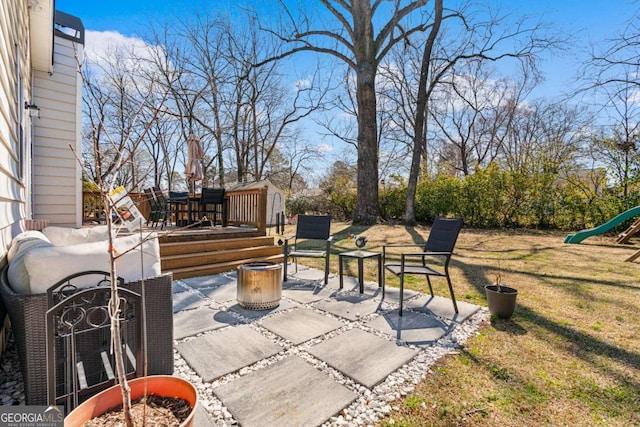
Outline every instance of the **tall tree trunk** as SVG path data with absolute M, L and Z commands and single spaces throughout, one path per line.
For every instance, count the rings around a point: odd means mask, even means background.
M 356 94 L 358 122 L 357 148 L 358 152 L 357 167 L 357 197 L 353 223 L 367 225 L 376 223 L 380 219 L 378 183 L 378 162 L 377 113 L 375 83 L 377 68 L 376 58 L 377 50 L 374 40 L 373 15 L 372 5 L 369 0 L 354 0 L 352 4 L 353 28 L 353 51 L 356 62 Z
M 353 222 L 357 224 L 375 224 L 380 218 L 378 198 L 378 158 L 377 119 L 375 85 L 375 66 L 370 63 L 360 63 L 357 73 L 357 89 L 356 94 L 358 109 L 358 132 L 357 189 L 358 187 L 356 206 Z
M 407 188 L 407 192 L 405 204 L 405 215 L 404 222 L 408 225 L 415 225 L 416 221 L 415 214 L 415 204 L 422 153 L 426 150 L 426 119 L 427 105 L 430 93 L 429 84 L 429 69 L 434 44 L 441 25 L 443 14 L 443 0 L 435 0 L 434 6 L 435 10 L 434 22 L 425 45 L 421 66 L 421 71 L 416 103 L 416 114 L 414 122 L 414 130 L 412 158 Z

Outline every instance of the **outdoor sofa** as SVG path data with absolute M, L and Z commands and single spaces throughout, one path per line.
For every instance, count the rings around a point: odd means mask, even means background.
M 9 249 L 8 260 L 0 270 L 0 295 L 9 313 L 24 383 L 26 405 L 47 405 L 46 314 L 50 304 L 46 292 L 48 288 L 70 275 L 88 270 L 108 271 L 108 258 L 100 230 L 89 236 L 86 231 L 76 231 L 74 236 L 65 236 L 65 230 L 49 230 L 49 240 L 45 228 L 44 233 L 29 231 L 15 237 Z M 148 374 L 173 374 L 173 331 L 172 276 L 160 274 L 158 239 L 151 239 L 143 245 L 146 259 L 153 261 L 142 269 L 140 265 L 140 252 L 134 250 L 122 256 L 119 262 L 125 283 L 124 287 L 140 294 L 143 282 L 145 287 L 145 301 L 147 333 Z M 125 252 L 125 247 L 136 240 L 130 236 L 114 244 L 117 250 Z M 95 278 L 93 282 L 80 283 L 80 287 L 95 287 Z M 47 283 L 43 283 L 45 277 L 49 277 Z M 57 243 L 64 246 L 53 245 L 52 241 Z

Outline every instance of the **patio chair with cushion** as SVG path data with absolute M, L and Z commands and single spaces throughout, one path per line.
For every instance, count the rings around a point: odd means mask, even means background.
M 451 219 L 436 217 L 433 224 L 427 241 L 424 245 L 410 244 L 388 245 L 383 246 L 383 262 L 384 268 L 400 278 L 399 315 L 402 316 L 404 283 L 405 275 L 425 275 L 432 298 L 434 296 L 430 276 L 446 277 L 455 312 L 459 313 L 448 269 L 449 263 L 463 222 L 462 218 Z M 390 253 L 388 249 L 393 247 L 397 248 L 408 247 L 417 247 L 423 250 L 397 253 Z M 432 261 L 439 259 L 441 263 L 431 262 L 428 266 L 427 259 Z M 383 299 L 385 294 L 385 286 L 383 277 Z M 393 260 L 386 260 L 394 255 Z
M 331 244 L 333 238 L 330 234 L 331 216 L 298 215 L 296 231 L 295 235 L 289 237 L 284 240 L 283 252 L 284 258 L 284 281 L 287 281 L 287 266 L 289 257 L 294 258 L 296 263 L 296 273 L 297 271 L 297 258 L 304 257 L 325 259 L 324 277 L 324 283 L 328 284 L 329 260 Z M 295 239 L 293 245 L 289 243 L 291 239 Z
M 206 217 L 214 227 L 216 225 L 218 216 L 221 218 L 222 226 L 226 226 L 226 209 L 225 188 L 202 188 L 202 191 L 199 203 L 199 210 L 200 218 Z

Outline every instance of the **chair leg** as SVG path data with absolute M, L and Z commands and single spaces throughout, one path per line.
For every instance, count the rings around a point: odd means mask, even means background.
M 324 280 L 324 284 L 327 285 L 328 283 L 329 265 L 329 256 L 328 252 L 325 258 L 326 258 L 325 265 Z
M 289 256 L 289 249 L 288 240 L 285 239 L 283 243 L 284 243 L 283 248 L 282 246 L 283 254 L 283 272 L 284 274 L 283 281 L 287 281 L 288 280 L 287 275 L 288 264 Z
M 399 304 L 399 316 L 402 316 L 403 314 L 403 297 L 404 279 L 404 275 L 400 275 L 400 285 Z
M 283 268 L 283 281 L 285 282 L 288 280 L 287 277 L 288 257 L 285 253 L 284 257 Z
M 455 313 L 459 313 L 456 300 L 455 297 L 454 292 L 451 281 L 448 275 L 446 276 L 450 292 L 454 308 L 455 312 Z
M 435 297 L 434 296 L 432 285 L 430 280 L 430 276 L 428 275 L 424 276 L 426 277 L 430 291 L 430 292 L 431 297 Z

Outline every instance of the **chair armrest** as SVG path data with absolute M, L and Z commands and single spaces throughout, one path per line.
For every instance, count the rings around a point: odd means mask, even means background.
M 326 241 L 326 247 L 327 257 L 329 257 L 331 248 L 331 244 L 333 240 L 333 236 L 329 236 Z
M 383 265 L 386 264 L 386 252 L 387 248 L 391 248 L 416 247 L 420 248 L 424 247 L 424 244 L 419 244 L 413 243 L 415 244 L 397 244 L 383 245 L 382 250 L 382 259 Z M 396 251 L 391 254 L 396 255 L 396 256 L 400 254 Z
M 411 256 L 449 256 L 453 254 L 453 252 L 440 252 L 428 251 L 425 251 L 421 252 L 409 252 L 401 253 L 402 255 Z
M 444 257 L 446 258 L 445 262 L 447 263 L 453 253 L 454 252 L 436 252 L 424 251 L 422 252 L 417 252 L 401 253 L 401 263 L 404 264 L 405 262 L 405 258 L 409 258 L 420 257 L 422 258 L 424 264 L 424 258 L 428 256 L 439 257 Z
M 398 247 L 396 248 L 405 247 L 423 247 L 425 246 L 424 242 L 423 244 L 413 243 L 415 244 L 397 244 L 383 245 L 383 248 L 392 247 Z

